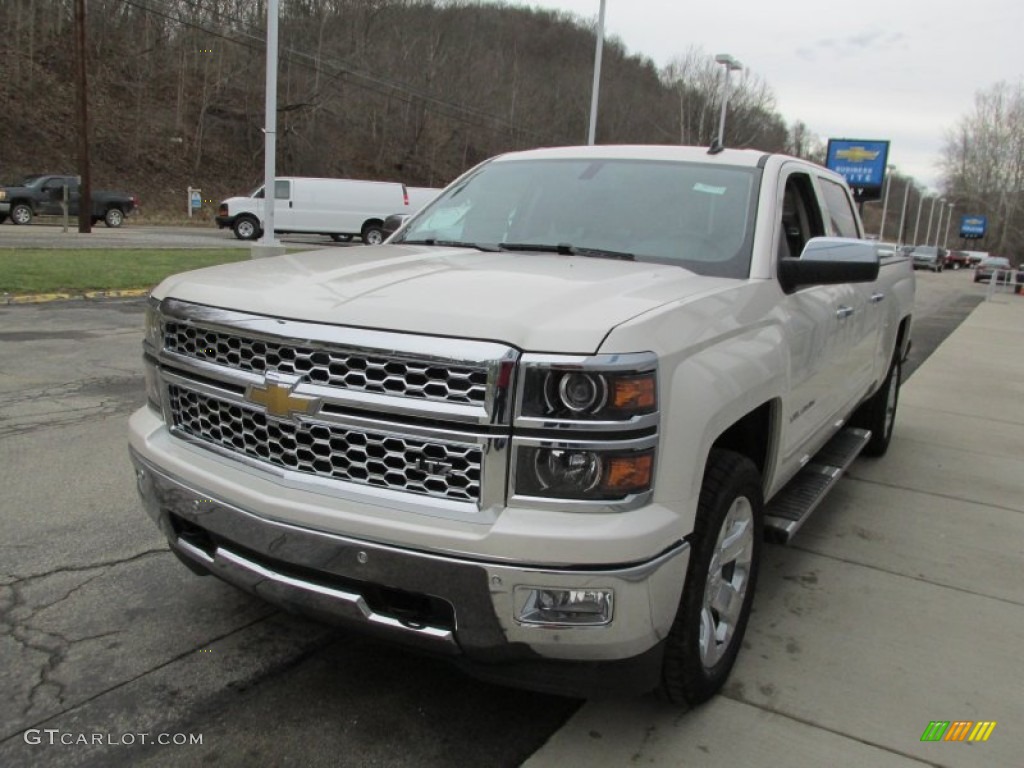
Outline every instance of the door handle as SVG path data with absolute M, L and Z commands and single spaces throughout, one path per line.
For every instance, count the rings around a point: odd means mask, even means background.
M 836 312 L 836 316 L 840 319 L 844 319 L 854 314 L 855 309 L 851 307 L 843 305 L 838 308 Z
M 886 294 L 882 293 L 873 293 L 870 298 L 871 303 L 879 303 L 884 300 Z

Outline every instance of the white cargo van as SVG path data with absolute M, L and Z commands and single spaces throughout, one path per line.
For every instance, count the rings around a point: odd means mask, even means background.
M 301 233 L 329 235 L 337 241 L 346 241 L 357 235 L 367 244 L 379 244 L 383 239 L 383 221 L 389 215 L 396 213 L 414 213 L 440 193 L 439 189 L 408 187 L 401 183 L 338 179 L 288 177 L 275 179 L 274 229 L 276 233 Z M 220 203 L 216 219 L 219 228 L 230 228 L 240 240 L 257 239 L 263 232 L 264 187 L 260 186 L 248 196 L 230 198 Z

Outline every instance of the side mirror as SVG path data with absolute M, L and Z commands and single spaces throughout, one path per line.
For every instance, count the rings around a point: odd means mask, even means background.
M 383 222 L 383 236 L 386 238 L 390 237 L 393 233 L 399 229 L 410 216 L 410 214 L 402 213 L 388 215 Z
M 848 283 L 872 282 L 877 279 L 880 267 L 879 245 L 855 239 L 819 237 L 810 239 L 799 258 L 784 258 L 779 260 L 778 271 L 779 282 L 785 292 L 790 293 L 803 286 Z

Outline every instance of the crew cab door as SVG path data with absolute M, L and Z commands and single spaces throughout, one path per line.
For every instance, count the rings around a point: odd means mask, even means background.
M 885 309 L 880 305 L 886 298 L 885 293 L 876 282 L 849 284 L 846 300 L 847 315 L 840 323 L 841 344 L 846 350 L 845 369 L 842 381 L 846 399 L 839 405 L 847 411 L 855 406 L 873 385 L 876 375 L 876 359 L 879 353 L 880 332 Z M 825 213 L 825 222 L 831 236 L 860 239 L 863 235 L 853 201 L 846 187 L 822 175 L 818 175 L 817 180 Z
M 853 336 L 847 332 L 848 311 L 856 302 L 853 286 L 846 284 L 833 285 L 811 285 L 799 287 L 784 295 L 779 305 L 789 342 L 788 394 L 784 397 L 777 473 L 769 495 L 796 473 L 834 432 L 835 423 L 848 397 L 848 383 L 843 381 L 850 366 L 851 343 Z M 793 164 L 780 174 L 777 195 L 776 232 L 776 261 L 786 258 L 799 258 L 810 238 L 826 236 L 827 231 L 814 178 L 806 166 Z

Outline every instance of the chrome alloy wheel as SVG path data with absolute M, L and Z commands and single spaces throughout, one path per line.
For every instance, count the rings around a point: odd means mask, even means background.
M 707 669 L 713 668 L 729 648 L 741 613 L 749 582 L 754 545 L 754 523 L 751 502 L 741 495 L 734 500 L 723 521 L 709 566 L 700 618 L 699 649 L 702 664 Z

